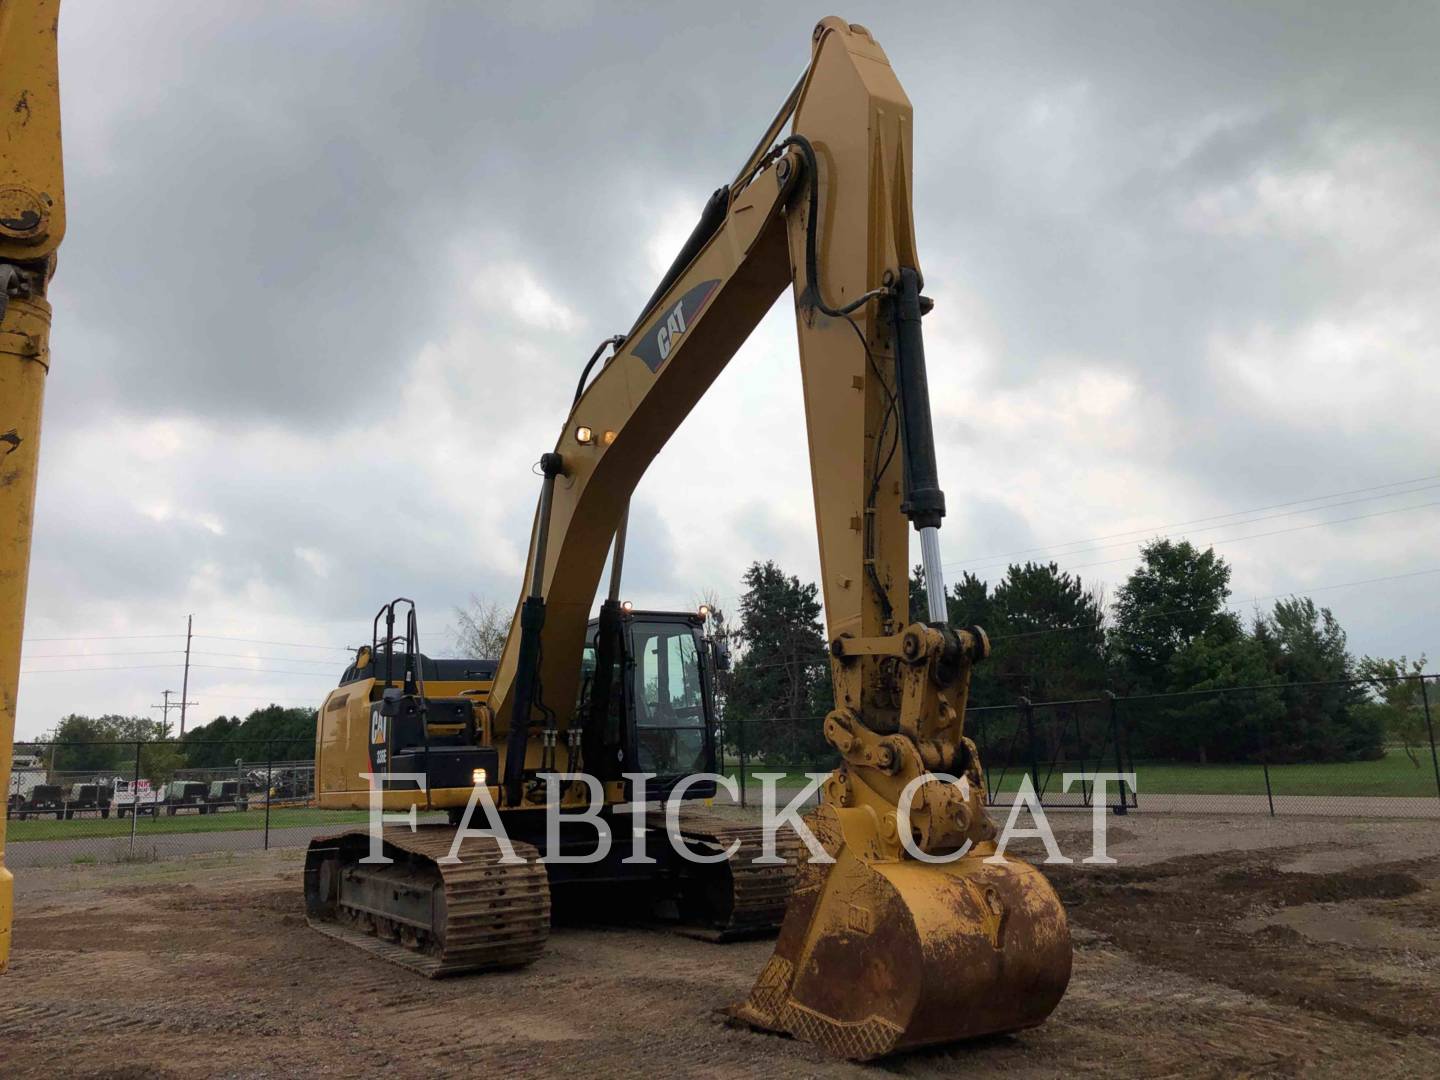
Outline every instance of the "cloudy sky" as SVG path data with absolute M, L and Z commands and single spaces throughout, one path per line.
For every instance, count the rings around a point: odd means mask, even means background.
M 192 722 L 261 705 L 318 703 L 381 600 L 403 592 L 420 601 L 422 637 L 441 653 L 455 606 L 473 594 L 514 602 L 537 484 L 530 465 L 552 445 L 581 365 L 597 340 L 628 326 L 713 189 L 730 178 L 805 63 L 818 8 L 770 4 L 155 3 L 66 0 L 60 32 L 69 226 L 52 295 L 56 313 L 18 727 L 33 736 L 70 711 L 144 713 L 179 681 L 185 615 L 195 614 Z M 1050 557 L 1114 593 L 1143 538 L 1165 533 L 1214 544 L 1232 563 L 1237 604 L 1299 590 L 1334 608 L 1358 653 L 1440 653 L 1440 449 L 1436 283 L 1440 278 L 1440 8 L 1432 4 L 854 4 L 842 14 L 871 27 L 915 104 L 916 218 L 928 291 L 938 303 L 926 326 L 941 474 L 950 509 L 941 540 L 950 575 L 972 567 L 993 582 L 1009 557 Z M 705 589 L 733 598 L 745 565 L 767 557 L 810 579 L 818 573 L 789 297 L 782 299 L 645 477 L 633 509 L 627 595 L 643 605 L 690 606 Z

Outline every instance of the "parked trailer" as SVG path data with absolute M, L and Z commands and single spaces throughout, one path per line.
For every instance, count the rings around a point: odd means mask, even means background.
M 208 787 L 201 781 L 171 781 L 165 786 L 163 797 L 164 812 L 168 816 L 173 816 L 179 811 L 193 810 L 200 814 L 208 813 Z
M 210 784 L 208 795 L 209 810 L 214 813 L 221 812 L 224 808 L 243 812 L 249 809 L 248 799 L 238 781 L 215 781 Z
M 102 818 L 109 818 L 115 788 L 110 783 L 82 783 L 72 785 L 64 814 L 65 819 L 72 819 L 76 813 L 98 812 Z

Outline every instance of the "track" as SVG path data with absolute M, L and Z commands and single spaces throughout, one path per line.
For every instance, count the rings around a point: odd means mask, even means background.
M 388 865 L 361 864 L 371 843 L 368 833 L 353 831 L 315 839 L 307 852 L 305 871 L 306 918 L 315 929 L 431 978 L 527 965 L 539 957 L 549 936 L 550 897 L 546 871 L 533 847 L 519 842 L 513 845 L 524 864 L 502 864 L 500 847 L 492 838 L 465 838 L 456 864 L 440 863 L 450 852 L 455 833 L 449 826 L 428 826 L 413 832 L 398 827 L 384 831 L 384 855 L 394 861 Z
M 687 934 L 720 943 L 771 933 L 780 928 L 801 858 L 807 854 L 804 844 L 792 830 L 776 831 L 775 854 L 785 861 L 780 865 L 755 861 L 763 856 L 764 829 L 721 816 L 683 809 L 679 819 L 679 834 L 693 850 L 706 855 L 718 854 L 738 843 L 734 855 L 724 863 L 707 865 L 684 863 L 681 916 Z M 646 823 L 663 833 L 668 830 L 663 809 L 649 813 Z

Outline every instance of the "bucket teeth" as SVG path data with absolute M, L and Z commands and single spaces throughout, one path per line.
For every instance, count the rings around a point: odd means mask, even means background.
M 745 1001 L 729 1010 L 735 1018 L 758 1029 L 784 1033 L 816 1044 L 838 1057 L 866 1061 L 905 1049 L 1022 1029 L 1042 1023 L 1062 997 L 1070 974 L 1071 944 L 1063 907 L 1039 871 L 1015 859 L 992 865 L 976 854 L 945 864 L 865 859 L 856 853 L 875 851 L 873 814 L 825 806 L 811 820 L 835 860 L 831 865 L 812 863 L 803 867 L 774 952 Z

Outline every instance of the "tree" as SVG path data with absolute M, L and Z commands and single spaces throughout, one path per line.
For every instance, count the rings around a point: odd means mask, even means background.
M 1403 654 L 1398 660 L 1364 657 L 1356 666 L 1356 674 L 1367 682 L 1376 700 L 1367 704 L 1376 710 L 1389 738 L 1400 742 L 1407 756 L 1417 768 L 1422 764 L 1419 754 L 1420 747 L 1428 744 L 1429 735 L 1420 680 L 1427 661 L 1423 654 L 1412 663 Z
M 1245 633 L 1234 633 L 1221 622 L 1211 632 L 1197 637 L 1172 656 L 1168 666 L 1168 683 L 1201 693 L 1128 705 L 1147 754 L 1199 761 L 1258 761 L 1267 750 L 1267 736 L 1284 712 L 1279 689 L 1240 690 L 1226 694 L 1228 688 L 1261 686 L 1277 683 L 1261 644 Z
M 148 742 L 165 738 L 168 734 L 161 722 L 148 718 L 108 714 L 97 717 L 71 714 L 61 719 L 53 730 L 42 738 L 52 744 L 50 769 L 66 771 L 123 774 L 134 769 L 135 742 Z
M 242 721 L 237 717 L 219 717 L 210 723 L 188 730 L 182 741 L 188 763 L 193 767 L 221 767 L 233 765 L 236 760 L 304 760 L 313 758 L 318 710 L 309 708 L 288 708 L 272 704 L 255 710 Z
M 990 661 L 976 669 L 980 679 L 993 678 L 1012 702 L 1018 695 L 1041 701 L 1090 696 L 1105 684 L 1105 606 L 1102 592 L 1086 587 L 1078 576 L 1059 571 L 1057 564 L 1026 563 L 1022 566 L 1013 564 L 989 595 L 988 612 L 992 652 Z M 957 587 L 957 599 L 968 606 L 960 613 L 967 623 L 973 614 L 983 614 L 982 583 L 963 580 Z
M 464 658 L 499 660 L 510 629 L 512 611 L 493 601 L 471 594 L 468 607 L 455 607 L 455 624 L 451 631 L 454 646 Z
M 833 697 L 817 586 L 784 573 L 773 561 L 752 564 L 745 574 L 739 626 L 732 633 L 745 651 L 732 668 L 727 705 L 731 744 L 744 747 L 749 755 L 758 753 L 778 764 L 829 764 L 835 755 L 824 739 L 820 718 L 832 708 Z
M 1205 634 L 1215 643 L 1241 633 L 1238 617 L 1224 609 L 1229 596 L 1230 566 L 1210 548 L 1201 552 L 1188 541 L 1175 542 L 1159 538 L 1141 548 L 1140 564 L 1118 590 L 1114 609 L 1115 623 L 1112 635 L 1122 675 L 1134 690 L 1145 693 L 1182 689 L 1170 684 L 1172 658 Z
M 952 627 L 980 626 L 992 640 L 992 657 L 972 670 L 969 703 L 973 708 L 1012 704 L 1023 695 L 1038 701 L 1093 693 L 1105 685 L 1104 597 L 1098 588 L 1087 588 L 1078 576 L 1060 572 L 1056 563 L 1011 565 L 994 590 L 972 573 L 966 572 L 947 590 L 947 620 Z M 911 581 L 911 618 L 922 622 L 927 608 L 923 568 L 916 566 Z
M 1383 725 L 1372 711 L 1356 707 L 1366 701 L 1367 691 L 1347 682 L 1353 678 L 1354 667 L 1344 631 L 1328 608 L 1318 608 L 1310 598 L 1299 597 L 1277 601 L 1270 617 L 1256 619 L 1255 638 L 1265 652 L 1271 669 L 1284 685 L 1284 711 L 1270 739 L 1271 761 L 1340 761 L 1383 756 Z
M 946 590 L 947 620 L 950 625 L 959 627 L 978 625 L 989 631 L 993 623 L 991 603 L 987 584 L 968 571 Z M 925 587 L 924 566 L 916 565 L 913 570 L 910 582 L 910 621 L 928 622 L 928 600 Z

